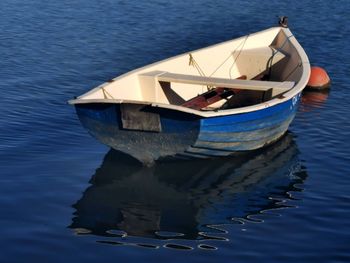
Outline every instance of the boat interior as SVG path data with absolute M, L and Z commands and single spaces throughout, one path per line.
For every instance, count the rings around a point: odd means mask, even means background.
M 78 98 L 78 100 L 93 99 L 115 100 L 146 103 L 169 104 L 180 106 L 202 111 L 209 111 L 221 109 L 230 109 L 260 104 L 278 97 L 283 97 L 284 93 L 296 86 L 301 77 L 303 72 L 301 60 L 298 50 L 290 41 L 292 35 L 288 29 L 275 27 L 260 32 L 167 59 L 127 73 L 108 82 L 103 84 Z

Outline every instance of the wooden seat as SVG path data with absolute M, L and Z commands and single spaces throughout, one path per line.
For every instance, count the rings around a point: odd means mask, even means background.
M 273 89 L 272 96 L 285 92 L 293 87 L 295 83 L 288 81 L 283 82 L 251 80 L 233 79 L 219 78 L 189 75 L 165 72 L 156 76 L 157 80 L 161 82 L 168 82 L 189 84 L 210 86 L 230 88 L 237 89 L 249 90 L 266 91 L 272 88 Z
M 140 78 L 144 83 L 156 83 L 152 85 L 150 84 L 148 86 L 150 90 L 154 89 L 155 99 L 157 101 L 160 86 L 170 103 L 187 107 L 198 110 L 202 109 L 223 99 L 230 97 L 230 94 L 245 93 L 247 97 L 256 97 L 258 101 L 262 102 L 270 99 L 289 90 L 294 87 L 295 82 L 287 81 L 284 82 L 260 80 L 264 73 L 261 73 L 252 80 L 246 80 L 246 76 L 244 75 L 236 79 L 209 77 L 172 73 L 164 71 L 150 71 L 139 75 Z M 214 88 L 209 92 L 204 93 L 185 101 L 180 97 L 173 94 L 168 94 L 171 90 L 171 83 L 177 83 L 210 86 Z

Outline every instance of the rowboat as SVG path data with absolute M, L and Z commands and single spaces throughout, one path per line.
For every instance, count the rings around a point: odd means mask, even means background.
M 309 80 L 310 68 L 308 57 L 288 27 L 279 26 L 166 59 L 129 72 L 113 79 L 70 101 L 75 107 L 78 116 L 82 124 L 91 135 L 101 142 L 117 150 L 128 154 L 148 165 L 156 160 L 170 157 L 181 158 L 208 158 L 216 156 L 226 156 L 237 152 L 254 150 L 268 145 L 276 141 L 286 132 L 296 113 L 302 92 Z

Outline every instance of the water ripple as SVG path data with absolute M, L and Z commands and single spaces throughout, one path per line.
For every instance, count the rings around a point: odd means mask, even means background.
M 19 262 L 28 261 L 63 262 L 132 261 L 207 262 L 218 261 L 257 262 L 349 262 L 349 178 L 350 147 L 348 138 L 350 127 L 349 115 L 350 91 L 348 83 L 350 61 L 349 30 L 347 23 L 349 1 L 267 1 L 263 3 L 252 1 L 164 1 L 84 0 L 40 1 L 2 0 L 0 4 L 1 32 L 0 88 L 1 92 L 0 115 L 0 152 L 1 262 Z M 291 29 L 305 49 L 312 65 L 324 66 L 333 81 L 330 92 L 304 94 L 300 109 L 290 129 L 289 143 L 239 159 L 233 158 L 206 161 L 158 164 L 154 170 L 143 168 L 129 158 L 113 153 L 90 137 L 81 127 L 72 107 L 66 104 L 68 100 L 115 76 L 140 66 L 178 54 L 270 27 L 275 21 L 275 15 L 288 15 Z

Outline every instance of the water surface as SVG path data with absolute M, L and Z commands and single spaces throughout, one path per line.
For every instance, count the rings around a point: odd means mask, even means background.
M 134 1 L 110 0 L 42 1 L 4 0 L 0 2 L 0 79 L 1 98 L 0 109 L 0 231 L 0 262 L 105 262 L 126 261 L 131 262 L 178 261 L 199 262 L 350 262 L 350 196 L 349 192 L 350 150 L 349 136 L 350 132 L 350 94 L 348 86 L 350 62 L 349 34 L 350 27 L 346 26 L 350 3 L 344 0 L 330 2 L 301 0 L 297 2 L 262 1 Z M 276 15 L 289 15 L 290 28 L 305 49 L 312 64 L 325 67 L 333 80 L 330 93 L 305 93 L 299 111 L 287 134 L 282 140 L 268 148 L 245 155 L 205 161 L 160 163 L 150 168 L 143 167 L 133 160 L 98 143 L 81 127 L 73 109 L 66 101 L 109 79 L 127 71 L 167 57 L 264 29 L 275 24 Z

